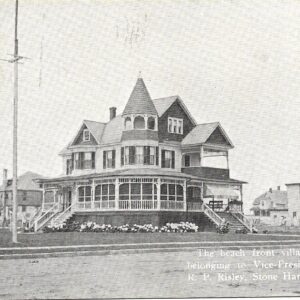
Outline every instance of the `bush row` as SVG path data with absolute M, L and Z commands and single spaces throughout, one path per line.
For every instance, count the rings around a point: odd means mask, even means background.
M 147 233 L 156 232 L 197 232 L 199 227 L 193 223 L 188 222 L 172 223 L 168 223 L 164 226 L 160 227 L 150 224 L 138 225 L 137 224 L 131 225 L 127 224 L 119 226 L 114 226 L 107 224 L 100 225 L 93 222 L 77 223 L 79 222 L 74 222 L 70 223 L 65 223 L 58 225 L 44 227 L 43 231 L 46 233 L 53 232 L 75 232 L 73 231 L 81 232 L 122 232 L 127 233 L 134 232 L 143 232 Z

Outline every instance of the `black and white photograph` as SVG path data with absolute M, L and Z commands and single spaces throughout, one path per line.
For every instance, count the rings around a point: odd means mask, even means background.
M 300 1 L 292 0 L 0 0 L 0 299 L 152 299 L 300 297 Z

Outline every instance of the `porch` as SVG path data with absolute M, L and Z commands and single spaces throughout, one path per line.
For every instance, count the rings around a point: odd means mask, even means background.
M 202 181 L 191 180 L 184 178 L 180 179 L 176 178 L 144 177 L 117 177 L 115 178 L 91 179 L 83 181 L 73 182 L 67 182 L 51 184 L 44 184 L 43 202 L 42 209 L 46 211 L 56 205 L 56 210 L 61 212 L 67 210 L 71 212 L 114 211 L 165 211 L 204 212 L 204 204 L 216 211 L 224 211 L 235 210 L 242 211 L 242 205 L 241 196 L 230 185 L 216 186 L 207 184 Z

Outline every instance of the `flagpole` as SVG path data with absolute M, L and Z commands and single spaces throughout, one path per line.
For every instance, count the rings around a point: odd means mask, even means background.
M 18 0 L 16 0 L 15 5 L 15 27 L 14 50 L 14 90 L 13 113 L 13 187 L 13 202 L 12 225 L 12 243 L 18 243 L 17 236 L 17 211 L 18 207 L 17 200 L 17 138 L 18 116 L 18 61 L 19 57 L 18 56 Z

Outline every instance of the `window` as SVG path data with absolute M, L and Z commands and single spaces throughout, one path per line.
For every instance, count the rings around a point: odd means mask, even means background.
M 119 190 L 119 199 L 122 200 L 126 201 L 131 200 L 139 201 L 144 200 L 153 200 L 151 199 L 157 200 L 157 190 L 156 186 L 151 183 L 125 183 L 120 185 Z
M 161 187 L 161 200 L 164 201 L 168 200 L 171 201 L 183 201 L 183 188 L 181 185 L 169 184 L 162 184 Z
M 181 119 L 169 117 L 168 120 L 168 132 L 170 133 L 183 134 L 183 120 Z
M 82 186 L 78 188 L 78 201 L 81 202 L 91 202 L 92 195 L 91 191 L 91 187 L 89 186 Z
M 158 165 L 158 154 L 159 152 L 158 147 L 150 146 L 127 146 L 121 148 L 121 165 L 133 165 L 137 164 L 148 165 Z
M 110 168 L 115 168 L 115 152 L 117 151 L 113 150 L 108 150 L 110 151 L 103 151 L 103 169 Z
M 78 152 L 73 154 L 73 159 L 75 162 L 75 168 L 78 169 L 94 169 L 95 167 L 95 152 Z M 72 167 L 73 169 L 73 166 Z
M 73 166 L 72 159 L 67 159 L 66 162 L 66 174 L 68 175 L 72 173 Z
M 125 122 L 125 130 L 131 130 L 132 128 L 132 122 L 130 117 L 126 117 Z
M 141 116 L 137 116 L 136 118 L 135 116 L 134 123 L 134 129 L 145 129 L 145 121 L 143 117 Z
M 178 133 L 181 134 L 183 133 L 183 121 L 182 120 L 178 120 Z
M 297 215 L 297 212 L 293 212 L 293 217 L 294 219 Z
M 26 212 L 26 206 L 22 206 L 22 212 Z
M 83 132 L 83 141 L 85 142 L 86 141 L 90 141 L 90 131 L 88 129 L 84 129 Z
M 175 151 L 163 150 L 162 151 L 162 168 L 175 168 Z
M 115 185 L 113 184 L 103 184 L 101 185 L 97 185 L 95 188 L 95 202 L 104 201 L 114 201 L 115 199 Z
M 190 167 L 190 156 L 189 155 L 185 155 L 184 158 L 184 163 L 185 167 Z
M 153 130 L 155 129 L 155 118 L 153 117 L 149 117 L 148 120 L 148 129 Z

